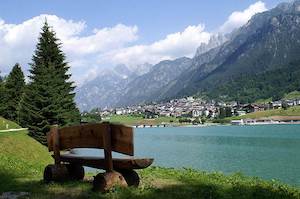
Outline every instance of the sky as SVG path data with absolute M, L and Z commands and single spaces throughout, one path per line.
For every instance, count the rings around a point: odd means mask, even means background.
M 25 73 L 28 74 L 29 67 L 42 24 L 46 17 L 49 24 L 54 30 L 61 41 L 63 50 L 71 67 L 72 79 L 79 85 L 96 77 L 102 70 L 111 68 L 119 64 L 124 64 L 133 70 L 137 70 L 140 65 L 146 63 L 154 64 L 166 59 L 173 59 L 184 56 L 192 57 L 200 43 L 207 43 L 212 35 L 218 33 L 228 33 L 244 24 L 255 14 L 272 8 L 282 1 L 276 0 L 263 0 L 259 1 L 251 0 L 172 0 L 153 0 L 149 1 L 135 0 L 75 0 L 28 0 L 24 1 L 14 0 L 2 0 L 0 6 L 0 70 L 5 76 L 16 62 L 20 63 Z

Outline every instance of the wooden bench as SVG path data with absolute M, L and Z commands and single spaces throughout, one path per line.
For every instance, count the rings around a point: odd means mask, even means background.
M 93 190 L 107 191 L 116 185 L 125 186 L 139 186 L 139 175 L 133 170 L 138 169 L 143 169 L 151 165 L 154 160 L 149 158 L 137 159 L 132 157 L 134 154 L 133 128 L 118 124 L 104 123 L 99 124 L 86 124 L 75 126 L 60 128 L 53 126 L 47 136 L 48 150 L 54 152 L 52 156 L 55 160 L 55 164 L 48 165 L 44 171 L 44 180 L 47 182 L 54 181 L 77 180 L 82 180 L 84 177 L 84 166 L 105 170 L 105 173 L 101 173 L 95 176 L 93 183 Z M 61 151 L 65 151 L 74 148 L 91 148 L 104 149 L 104 157 L 99 156 L 95 157 L 91 156 L 86 156 L 75 154 L 68 152 L 61 153 Z M 112 151 L 128 155 L 128 158 L 112 158 Z

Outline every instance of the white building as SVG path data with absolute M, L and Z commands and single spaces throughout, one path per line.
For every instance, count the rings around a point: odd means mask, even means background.
M 239 119 L 241 120 L 232 120 L 231 123 L 233 125 L 244 125 L 244 123 L 243 119 Z
M 246 115 L 246 111 L 237 111 L 237 115 L 240 116 Z
M 202 114 L 203 113 L 199 110 L 194 110 L 196 109 L 192 110 L 192 117 L 197 118 L 195 117 L 200 117 Z

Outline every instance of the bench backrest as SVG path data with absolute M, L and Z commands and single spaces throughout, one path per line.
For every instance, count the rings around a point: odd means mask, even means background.
M 133 156 L 134 155 L 133 136 L 133 128 L 122 125 L 116 124 L 112 124 L 105 122 L 107 123 L 95 124 L 86 124 L 77 126 L 65 127 L 60 129 L 56 126 L 53 126 L 50 131 L 47 135 L 47 139 L 48 147 L 49 151 L 53 151 L 54 153 L 55 164 L 61 164 L 60 155 L 61 150 L 76 148 L 95 148 L 104 149 L 104 154 L 106 166 L 107 171 L 113 171 L 112 151 L 113 151 Z
M 85 124 L 77 126 L 66 127 L 62 128 L 51 128 L 51 131 L 47 134 L 47 138 L 48 146 L 49 151 L 62 150 L 76 148 L 95 148 L 104 149 L 121 153 L 132 156 L 134 155 L 133 132 L 133 128 L 119 124 L 101 123 L 99 124 Z

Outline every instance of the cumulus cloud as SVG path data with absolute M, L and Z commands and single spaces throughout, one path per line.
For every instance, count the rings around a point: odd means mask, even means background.
M 129 27 L 131 26 L 126 26 L 122 24 L 119 24 L 111 28 L 95 29 L 92 35 L 84 37 L 76 37 L 66 38 L 64 44 L 66 51 L 70 52 L 77 56 L 85 55 L 89 54 L 100 53 L 107 51 L 111 49 L 118 49 L 124 46 L 124 44 L 133 41 L 137 40 L 137 34 L 136 34 L 138 30 L 137 26 Z
M 112 27 L 106 27 L 102 29 L 95 29 L 89 36 L 82 36 L 83 31 L 86 29 L 86 25 L 84 21 L 79 21 L 75 22 L 71 20 L 66 20 L 54 15 L 40 15 L 28 20 L 27 20 L 20 24 L 10 24 L 1 19 L 0 20 L 0 71 L 6 75 L 16 62 L 20 62 L 26 72 L 28 69 L 28 64 L 31 60 L 32 55 L 34 51 L 42 25 L 47 20 L 48 24 L 55 30 L 57 37 L 61 40 L 63 49 L 71 66 L 71 72 L 74 72 L 74 79 L 80 81 L 80 76 L 90 69 L 88 68 L 94 64 L 95 64 L 97 55 L 112 49 L 117 49 L 126 47 L 130 43 L 138 39 L 137 33 L 138 29 L 136 26 L 127 26 L 122 24 L 118 24 Z M 81 70 L 76 70 L 77 66 Z
M 130 67 L 133 67 L 147 62 L 148 63 L 154 64 L 162 60 L 169 59 L 173 59 L 184 56 L 191 57 L 193 56 L 198 46 L 202 43 L 207 43 L 210 38 L 210 33 L 204 31 L 204 25 L 201 24 L 196 26 L 188 26 L 184 31 L 171 34 L 168 35 L 163 39 L 148 45 L 137 45 L 117 50 L 100 55 L 98 61 L 101 62 L 107 62 L 112 61 L 114 65 L 122 63 Z
M 149 44 L 133 44 L 133 42 L 137 42 L 139 38 L 138 33 L 138 27 L 134 25 L 130 26 L 122 24 L 118 24 L 111 27 L 107 27 L 96 29 L 89 33 L 87 31 L 87 24 L 83 21 L 77 21 L 67 20 L 54 15 L 45 15 L 47 14 L 34 17 L 19 24 L 11 24 L 6 22 L 0 18 L 0 71 L 7 74 L 16 62 L 20 62 L 26 72 L 28 69 L 28 64 L 31 60 L 40 31 L 46 18 L 49 25 L 52 26 L 62 43 L 63 51 L 66 53 L 67 59 L 71 67 L 71 72 L 76 83 L 80 84 L 86 80 L 90 80 L 97 76 L 102 70 L 120 64 L 125 64 L 133 69 L 137 69 L 139 65 L 146 63 L 154 64 L 166 59 L 173 59 L 184 56 L 191 57 L 193 56 L 198 46 L 202 43 L 208 43 L 212 33 L 207 32 L 203 24 L 187 26 L 183 31 L 169 34 L 160 40 Z M 266 10 L 265 4 L 259 1 L 243 11 L 232 13 L 224 24 L 218 29 L 222 32 L 226 33 L 244 24 L 255 14 Z
M 127 47 L 117 47 L 101 52 L 94 54 L 94 56 L 88 56 L 88 61 L 85 59 L 75 61 L 71 63 L 74 71 L 76 70 L 75 74 L 81 74 L 76 78 L 80 84 L 83 81 L 92 79 L 98 75 L 104 67 L 111 67 L 115 66 L 119 64 L 124 64 L 133 70 L 138 70 L 139 66 L 146 63 L 155 64 L 159 62 L 159 61 L 173 59 L 184 56 L 192 57 L 194 54 L 198 46 L 202 43 L 207 43 L 210 37 L 210 33 L 204 31 L 204 25 L 200 25 L 196 26 L 188 26 L 184 31 L 171 34 L 167 35 L 164 39 L 160 40 L 148 45 L 135 45 Z M 88 66 L 87 70 L 83 73 L 78 73 L 84 66 Z M 77 45 L 79 44 L 75 42 Z
M 264 2 L 260 1 L 257 2 L 251 5 L 246 9 L 243 11 L 237 11 L 232 13 L 227 20 L 220 28 L 220 32 L 227 33 L 228 33 L 234 30 L 235 29 L 240 27 L 245 24 L 250 20 L 253 15 L 266 11 L 267 9 Z
M 4 70 L 10 65 L 12 65 L 16 62 L 20 62 L 26 65 L 30 60 L 42 26 L 46 18 L 51 25 L 55 28 L 58 36 L 63 39 L 78 35 L 85 27 L 84 22 L 74 22 L 70 20 L 68 21 L 53 15 L 41 15 L 28 20 L 20 24 L 9 24 L 1 20 L 0 25 L 0 69 Z
M 127 26 L 122 24 L 118 24 L 112 27 L 107 27 L 100 29 L 95 29 L 88 35 L 81 34 L 86 30 L 86 23 L 83 21 L 75 22 L 71 20 L 66 20 L 54 15 L 41 15 L 28 20 L 20 24 L 9 24 L 0 19 L 0 70 L 7 74 L 15 62 L 20 62 L 25 70 L 28 70 L 28 64 L 34 51 L 40 30 L 45 20 L 50 24 L 57 33 L 57 37 L 61 40 L 63 49 L 66 54 L 71 67 L 73 78 L 79 84 L 87 79 L 93 79 L 103 68 L 112 67 L 118 64 L 125 64 L 133 68 L 140 64 L 149 63 L 154 64 L 165 59 L 172 59 L 183 56 L 187 56 L 192 57 L 197 47 L 204 42 L 208 42 L 210 37 L 210 33 L 204 31 L 204 25 L 189 26 L 181 32 L 173 33 L 168 35 L 163 39 L 147 45 L 130 45 L 130 43 L 138 40 L 138 26 Z

